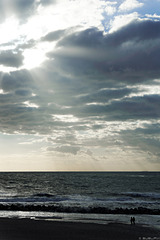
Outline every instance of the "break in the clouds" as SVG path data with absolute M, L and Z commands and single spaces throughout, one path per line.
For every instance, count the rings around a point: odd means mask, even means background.
M 160 118 L 160 65 L 159 61 L 160 55 L 160 22 L 157 10 L 160 2 L 156 1 L 151 5 L 150 1 L 127 0 L 115 1 L 79 0 L 55 1 L 31 0 L 27 1 L 19 0 L 6 1 L 0 0 L 1 11 L 0 28 L 1 33 L 0 46 L 0 131 L 1 157 L 1 170 L 159 170 L 160 164 L 159 156 L 160 134 L 159 128 Z

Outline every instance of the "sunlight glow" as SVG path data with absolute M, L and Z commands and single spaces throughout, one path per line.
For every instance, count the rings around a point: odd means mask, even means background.
M 3 65 L 0 65 L 0 71 L 3 72 L 10 72 L 15 71 L 16 68 L 12 67 L 8 67 Z
M 39 106 L 37 104 L 33 103 L 30 102 L 30 101 L 26 101 L 22 103 L 27 107 L 32 108 L 39 108 Z
M 0 39 L 0 44 L 10 42 L 8 41 L 12 41 L 17 38 L 18 34 L 19 36 L 18 20 L 13 17 L 9 17 L 11 18 L 6 19 L 6 21 L 1 24 L 0 25 L 1 36 Z
M 24 58 L 23 64 L 24 63 L 23 67 L 28 68 L 26 69 L 31 69 L 40 65 L 46 60 L 49 59 L 46 56 L 46 52 L 47 52 L 53 49 L 55 45 L 55 43 L 49 44 L 51 43 L 44 43 L 46 42 L 38 44 L 37 45 L 35 48 L 30 49 L 26 49 L 23 54 Z
M 4 93 L 3 89 L 0 89 L 0 94 L 4 94 Z
M 80 120 L 78 118 L 73 116 L 74 115 L 52 115 L 53 119 L 56 120 L 64 122 L 77 122 Z
M 44 52 L 37 49 L 29 49 L 25 51 L 24 54 L 24 66 L 22 66 L 28 69 L 31 69 L 37 66 L 38 66 L 46 59 L 45 56 Z

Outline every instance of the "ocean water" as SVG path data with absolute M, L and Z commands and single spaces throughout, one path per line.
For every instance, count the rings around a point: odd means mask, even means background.
M 160 227 L 160 172 L 35 172 L 37 173 L 29 172 L 17 172 L 15 173 L 0 173 L 0 217 L 25 217 L 37 219 L 72 221 L 95 222 L 104 224 L 112 221 L 116 221 L 129 223 L 130 216 L 136 215 L 136 221 L 142 224 L 149 224 Z

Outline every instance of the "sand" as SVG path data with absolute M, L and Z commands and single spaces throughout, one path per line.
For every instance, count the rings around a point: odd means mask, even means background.
M 134 240 L 145 239 L 150 240 L 148 239 L 160 240 L 160 230 L 152 228 L 147 227 L 143 227 L 139 225 L 130 225 L 118 223 L 102 224 L 78 223 L 49 221 L 39 220 L 22 219 L 18 219 L 0 218 L 0 240 L 60 240 Z

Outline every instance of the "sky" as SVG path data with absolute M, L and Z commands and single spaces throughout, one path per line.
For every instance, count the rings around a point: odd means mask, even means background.
M 65 0 L 0 0 L 0 115 L 0 171 L 160 171 L 160 10 L 160 0 Z

